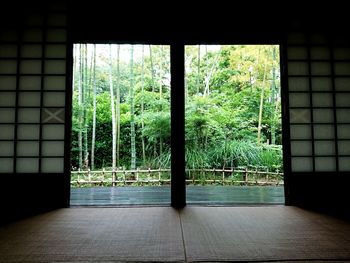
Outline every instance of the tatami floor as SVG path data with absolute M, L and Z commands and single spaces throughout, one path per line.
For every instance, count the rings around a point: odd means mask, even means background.
M 209 262 L 232 261 L 265 262 L 350 262 L 350 224 L 342 220 L 293 207 L 279 206 L 241 207 L 204 207 L 188 206 L 179 212 L 171 207 L 90 208 L 70 208 L 57 210 L 0 227 L 0 262 L 155 262 Z

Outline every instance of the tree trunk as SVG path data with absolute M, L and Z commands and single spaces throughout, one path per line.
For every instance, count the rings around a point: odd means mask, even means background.
M 144 44 L 142 47 L 142 63 L 141 88 L 141 125 L 142 131 L 141 135 L 142 147 L 142 151 L 143 165 L 144 165 L 146 161 L 145 144 L 145 139 L 143 135 L 144 127 L 144 89 Z
M 275 114 L 276 110 L 275 109 L 276 99 L 275 101 L 276 88 L 275 81 L 276 77 L 275 70 L 276 52 L 276 48 L 274 46 L 272 49 L 273 62 L 272 67 L 272 73 L 271 92 L 271 99 L 272 107 L 271 126 L 271 144 L 275 145 L 274 144 L 276 143 L 275 130 Z
M 82 124 L 83 120 L 82 111 L 82 104 L 83 96 L 82 92 L 83 72 L 83 61 L 82 54 L 83 56 L 82 48 L 82 44 L 80 44 L 79 47 L 79 70 L 78 89 L 78 138 L 79 158 L 79 169 L 83 169 L 83 155 L 82 136 Z
M 96 128 L 96 44 L 94 44 L 93 55 L 93 67 L 92 65 L 93 71 L 93 76 L 92 80 L 93 90 L 93 121 L 92 132 L 91 151 L 91 170 L 94 170 L 95 166 L 94 164 L 95 148 Z
M 200 90 L 200 59 L 201 59 L 200 55 L 200 51 L 201 45 L 198 45 L 198 49 L 197 62 L 197 84 L 196 82 L 197 86 L 197 94 L 199 94 Z
M 152 47 L 153 46 L 149 45 L 150 58 L 151 66 L 151 71 L 152 87 L 152 92 L 155 92 L 155 74 L 153 60 Z M 153 147 L 153 152 L 154 158 L 156 157 L 157 153 L 156 142 L 154 142 Z
M 164 71 L 165 73 L 164 58 L 164 47 L 162 44 L 161 49 L 161 54 L 160 71 L 159 92 L 159 96 L 160 102 L 162 99 L 162 78 Z M 161 134 L 160 132 L 159 143 L 159 156 L 161 156 L 163 151 L 163 139 Z M 162 112 L 162 104 L 160 104 L 160 112 Z
M 261 141 L 261 133 L 262 123 L 263 109 L 264 93 L 265 85 L 267 70 L 267 62 L 265 62 L 264 73 L 263 80 L 260 97 L 259 115 L 258 124 L 258 129 L 257 142 L 260 143 Z
M 116 147 L 117 149 L 116 158 L 117 166 L 120 167 L 120 46 L 118 43 L 117 48 L 117 74 L 116 93 L 116 120 L 117 128 L 116 126 L 117 132 L 117 143 Z
M 116 164 L 116 124 L 115 107 L 114 96 L 113 87 L 112 68 L 112 46 L 110 43 L 109 48 L 109 78 L 110 94 L 111 102 L 112 122 L 112 170 L 115 170 Z
M 153 59 L 152 48 L 150 44 L 149 47 L 150 57 L 151 67 L 151 71 L 152 87 L 152 92 L 156 91 L 155 90 L 155 75 L 154 68 Z
M 210 92 L 210 81 L 214 73 L 218 63 L 221 51 L 219 50 L 217 55 L 216 56 L 214 61 L 210 70 L 207 74 L 206 81 L 205 85 L 204 94 L 205 95 L 209 96 Z
M 135 137 L 135 130 L 134 111 L 134 85 L 133 66 L 133 57 L 134 47 L 135 46 L 131 45 L 130 52 L 130 116 L 131 136 L 131 168 L 132 170 L 136 169 L 136 156 Z
M 87 60 L 88 55 L 87 48 L 87 44 L 84 44 L 85 48 L 84 49 L 84 58 L 85 62 L 84 63 L 84 72 L 83 93 L 84 94 L 83 101 L 84 108 L 83 112 L 84 132 L 83 131 L 84 139 L 84 165 L 85 169 L 89 169 L 89 162 L 88 141 L 88 128 L 87 111 L 89 100 L 89 89 L 88 76 L 87 71 L 88 73 L 88 58 Z

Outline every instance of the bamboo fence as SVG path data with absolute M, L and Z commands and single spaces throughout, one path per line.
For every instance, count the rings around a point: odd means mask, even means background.
M 140 169 L 138 168 L 134 170 L 127 170 L 123 169 L 111 170 L 102 169 L 97 171 L 85 170 L 71 171 L 71 185 L 79 187 L 85 185 L 107 185 L 115 186 L 138 185 L 165 185 L 170 184 L 171 181 L 170 176 L 171 170 L 163 168 L 155 169 Z M 209 184 L 215 184 L 228 185 L 232 184 L 245 185 L 283 185 L 283 173 L 279 171 L 273 171 L 253 169 L 248 167 L 240 167 L 238 168 L 208 169 L 204 168 L 196 169 L 186 169 L 187 174 L 186 179 L 186 184 L 200 184 L 204 185 Z

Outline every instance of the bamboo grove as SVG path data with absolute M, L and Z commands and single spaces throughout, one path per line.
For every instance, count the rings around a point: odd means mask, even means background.
M 170 47 L 157 45 L 107 45 L 75 44 L 74 51 L 72 139 L 72 170 L 101 169 L 169 168 L 171 159 L 170 148 Z M 193 169 L 235 167 L 245 165 L 265 166 L 274 169 L 282 169 L 280 89 L 279 78 L 278 46 L 222 46 L 198 45 L 185 47 L 185 112 L 186 166 Z

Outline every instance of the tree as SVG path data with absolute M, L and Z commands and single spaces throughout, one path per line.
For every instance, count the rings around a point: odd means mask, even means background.
M 94 161 L 95 154 L 95 150 L 96 130 L 96 86 L 96 44 L 94 44 L 93 49 L 93 78 L 92 82 L 93 90 L 93 121 L 92 132 L 91 151 L 91 170 L 94 170 L 95 168 L 95 159 Z
M 200 61 L 201 57 L 200 53 L 201 47 L 202 46 L 198 45 L 197 63 L 197 94 L 199 94 L 200 90 Z
M 116 125 L 115 106 L 114 98 L 113 85 L 113 72 L 112 50 L 112 46 L 110 43 L 109 48 L 109 79 L 110 93 L 111 103 L 112 123 L 112 170 L 114 171 L 116 167 Z
M 84 68 L 83 89 L 83 104 L 82 102 L 83 108 L 83 125 L 84 145 L 84 169 L 88 169 L 89 165 L 89 161 L 88 140 L 88 123 L 87 110 L 89 102 L 89 97 L 90 91 L 89 93 L 88 72 L 88 51 L 87 44 L 84 44 L 84 63 L 83 70 Z
M 145 144 L 144 131 L 144 94 L 144 73 L 145 75 L 144 68 L 144 44 L 142 47 L 142 62 L 141 82 L 141 97 L 142 95 L 141 102 L 141 127 L 142 131 L 141 135 L 142 147 L 142 155 L 143 165 L 145 164 L 146 160 Z
M 134 82 L 133 63 L 133 58 L 134 48 L 132 44 L 130 47 L 130 116 L 131 136 L 131 169 L 134 170 L 136 169 L 136 154 L 135 135 L 135 122 L 134 117 L 135 119 L 134 112 Z
M 116 95 L 116 116 L 117 128 L 116 126 L 117 132 L 117 140 L 116 151 L 117 151 L 116 155 L 117 166 L 120 167 L 120 45 L 117 45 L 117 72 Z
M 151 67 L 151 78 L 152 92 L 155 92 L 155 73 L 153 61 L 152 47 L 150 44 L 149 46 L 150 61 Z M 154 141 L 153 146 L 153 154 L 154 158 L 156 157 L 157 153 L 156 145 L 156 141 Z
M 275 115 L 276 109 L 275 111 L 276 103 L 276 96 L 275 98 L 276 90 L 275 80 L 276 78 L 275 69 L 276 53 L 276 49 L 274 46 L 272 49 L 272 71 L 271 90 L 271 101 L 272 105 L 271 124 L 271 144 L 276 144 L 275 127 Z
M 78 131 L 78 137 L 79 157 L 79 169 L 83 169 L 83 153 L 82 134 L 82 130 L 83 116 L 82 112 L 83 108 L 82 109 L 83 99 L 83 86 L 82 88 L 83 82 L 83 71 L 84 73 L 83 66 L 83 53 L 82 44 L 80 44 L 79 47 L 79 70 L 78 91 L 78 126 L 79 124 Z
M 267 62 L 265 62 L 265 66 L 264 73 L 263 81 L 261 87 L 260 103 L 259 110 L 258 130 L 257 140 L 259 144 L 261 141 L 261 137 L 262 121 L 263 111 L 264 93 L 265 86 L 266 74 Z

